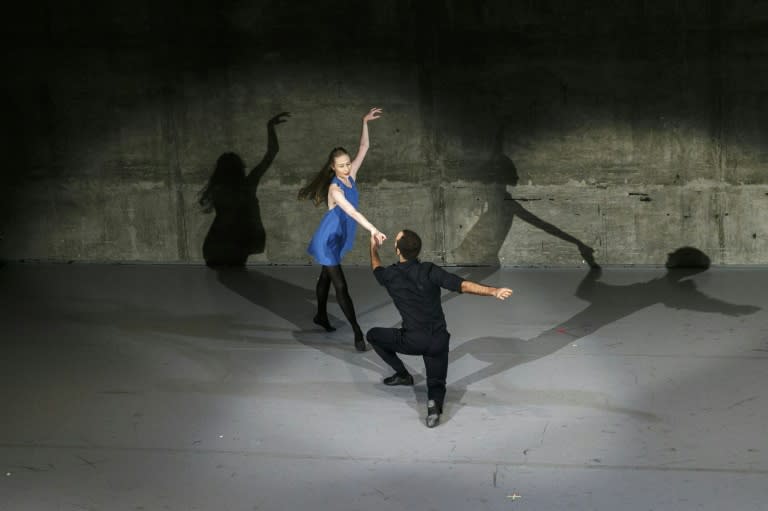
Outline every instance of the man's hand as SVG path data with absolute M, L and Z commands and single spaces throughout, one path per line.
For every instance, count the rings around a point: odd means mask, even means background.
M 378 231 L 371 232 L 370 245 L 370 251 L 371 267 L 374 271 L 378 267 L 382 266 L 380 258 L 378 254 L 378 247 L 383 243 L 383 239 L 379 237 L 384 235 Z
M 513 294 L 513 290 L 508 288 L 495 288 L 493 295 L 496 298 L 500 300 L 504 300 L 509 297 Z

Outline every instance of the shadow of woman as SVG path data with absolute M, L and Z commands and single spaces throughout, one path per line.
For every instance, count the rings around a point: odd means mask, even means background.
M 202 249 L 204 259 L 209 267 L 228 266 L 244 266 L 249 255 L 263 253 L 266 243 L 266 236 L 256 192 L 261 178 L 271 165 L 279 150 L 279 146 L 275 126 L 286 121 L 290 113 L 284 112 L 269 119 L 267 126 L 268 139 L 266 151 L 261 161 L 246 176 L 244 163 L 240 156 L 233 152 L 224 153 L 218 158 L 216 166 L 207 184 L 200 193 L 199 203 L 206 213 L 215 212 L 214 220 L 205 238 Z
M 481 369 L 460 378 L 449 385 L 447 402 L 452 404 L 454 411 L 465 405 L 464 400 L 471 385 L 498 375 L 516 366 L 533 361 L 552 354 L 574 342 L 591 334 L 603 327 L 648 307 L 658 304 L 674 309 L 681 309 L 734 316 L 752 314 L 759 311 L 760 307 L 733 304 L 708 296 L 698 290 L 694 281 L 685 278 L 705 271 L 709 266 L 709 258 L 699 250 L 691 247 L 683 247 L 668 255 L 667 274 L 647 282 L 627 285 L 611 285 L 599 281 L 603 270 L 594 267 L 587 273 L 577 288 L 574 295 L 590 303 L 585 309 L 532 339 L 492 337 L 480 337 L 466 341 L 452 350 L 448 356 L 451 364 L 467 354 L 487 365 Z M 584 405 L 608 410 L 645 416 L 649 414 L 604 405 L 602 399 L 592 399 L 581 394 L 576 400 Z M 477 397 L 488 404 L 511 404 L 504 396 L 490 396 L 486 394 Z
M 327 332 L 316 325 L 313 321 L 316 305 L 315 289 L 307 289 L 269 275 L 260 271 L 244 268 L 216 268 L 217 280 L 225 287 L 254 304 L 289 322 L 294 328 L 290 330 L 292 338 L 303 345 L 362 369 L 374 371 L 384 375 L 385 369 L 384 364 L 377 361 L 378 356 L 371 350 L 364 353 L 355 352 L 350 346 L 343 328 L 338 334 Z M 329 317 L 332 322 L 338 318 Z
M 577 238 L 530 212 L 521 203 L 528 199 L 513 198 L 508 189 L 516 187 L 520 179 L 514 162 L 503 152 L 503 125 L 497 131 L 491 157 L 475 170 L 467 173 L 471 175 L 485 175 L 494 180 L 501 179 L 503 185 L 499 187 L 498 193 L 491 197 L 487 207 L 459 245 L 452 252 L 452 258 L 458 265 L 468 262 L 493 266 L 500 266 L 499 252 L 510 230 L 515 217 L 557 238 L 575 245 L 585 262 L 592 268 L 600 268 L 594 257 L 594 249 Z

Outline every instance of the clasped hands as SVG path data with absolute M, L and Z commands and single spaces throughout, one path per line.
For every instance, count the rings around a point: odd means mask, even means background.
M 382 245 L 387 238 L 385 234 L 377 230 L 373 230 L 375 231 L 371 231 L 371 247 L 375 246 L 377 247 Z

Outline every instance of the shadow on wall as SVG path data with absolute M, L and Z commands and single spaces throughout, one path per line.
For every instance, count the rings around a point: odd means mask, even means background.
M 498 254 L 511 228 L 515 217 L 557 238 L 573 244 L 577 249 L 586 263 L 593 269 L 600 268 L 594 257 L 594 249 L 556 226 L 540 218 L 526 209 L 522 204 L 526 199 L 515 198 L 509 193 L 508 188 L 517 186 L 519 179 L 518 171 L 514 163 L 503 151 L 504 128 L 500 126 L 497 131 L 492 156 L 479 168 L 466 173 L 470 175 L 479 175 L 502 176 L 503 182 L 491 203 L 452 254 L 453 260 L 458 264 L 471 262 L 499 266 L 501 262 Z
M 206 213 L 215 212 L 214 220 L 205 238 L 202 249 L 206 264 L 211 267 L 226 266 L 244 266 L 249 255 L 262 253 L 266 245 L 266 235 L 256 194 L 259 182 L 273 161 L 279 150 L 279 146 L 275 126 L 286 121 L 287 111 L 270 118 L 267 124 L 268 139 L 267 150 L 261 161 L 246 175 L 244 162 L 236 153 L 228 152 L 221 155 L 207 184 L 200 193 L 199 203 Z
M 752 314 L 760 310 L 757 306 L 732 304 L 703 294 L 698 290 L 694 281 L 683 279 L 708 270 L 710 263 L 709 257 L 698 249 L 691 247 L 683 247 L 669 254 L 666 264 L 667 274 L 647 282 L 627 285 L 612 285 L 599 282 L 603 270 L 594 267 L 586 274 L 574 295 L 590 303 L 585 309 L 532 339 L 489 337 L 480 337 L 466 341 L 450 352 L 450 362 L 454 362 L 466 354 L 487 364 L 484 368 L 449 384 L 448 396 L 451 403 L 460 404 L 471 385 L 504 372 L 514 367 L 552 354 L 574 342 L 591 334 L 603 327 L 648 307 L 658 304 L 677 310 L 686 310 L 735 316 Z

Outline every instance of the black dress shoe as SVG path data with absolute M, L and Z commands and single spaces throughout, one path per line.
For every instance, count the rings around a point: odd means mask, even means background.
M 408 373 L 402 375 L 396 374 L 389 377 L 383 379 L 383 383 L 388 386 L 403 385 L 413 385 L 414 383 L 413 377 Z
M 426 425 L 429 428 L 433 428 L 439 424 L 440 417 L 441 411 L 433 400 L 429 400 L 427 404 L 428 408 L 427 410 Z
M 337 329 L 332 326 L 331 326 L 327 318 L 322 319 L 318 316 L 317 315 L 313 318 L 313 322 L 318 325 L 324 328 L 326 331 L 331 332 L 336 330 Z

